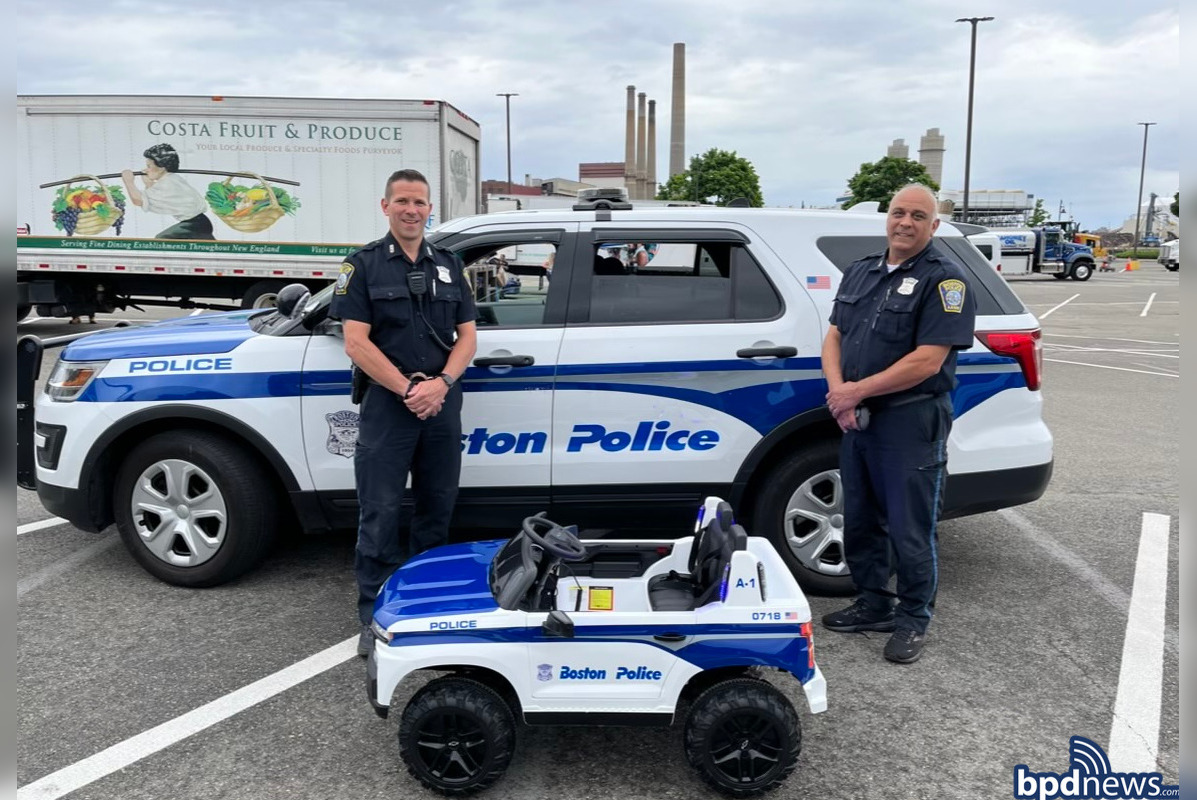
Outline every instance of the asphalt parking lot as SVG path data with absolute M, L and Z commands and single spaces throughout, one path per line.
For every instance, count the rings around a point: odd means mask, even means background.
M 881 659 L 885 635 L 815 633 L 816 655 L 828 681 L 829 711 L 812 717 L 796 681 L 778 682 L 799 710 L 805 738 L 799 768 L 774 798 L 1011 798 L 1012 772 L 1021 763 L 1038 772 L 1066 772 L 1070 736 L 1084 736 L 1108 748 L 1115 770 L 1148 754 L 1168 785 L 1178 783 L 1180 730 L 1178 600 L 1179 439 L 1175 423 L 1180 411 L 1179 276 L 1146 261 L 1138 272 L 1099 273 L 1086 283 L 1035 277 L 1010 282 L 1041 322 L 1044 334 L 1044 415 L 1055 437 L 1055 472 L 1045 497 L 1027 506 L 946 522 L 941 527 L 941 590 L 926 653 L 916 665 L 898 666 Z M 365 702 L 363 663 L 352 654 L 356 631 L 352 533 L 286 539 L 263 567 L 233 584 L 210 590 L 184 590 L 155 581 L 126 554 L 113 529 L 94 536 L 51 521 L 34 494 L 17 490 L 17 797 L 125 798 L 426 797 L 398 760 L 397 714 L 380 721 Z M 511 769 L 486 797 L 714 798 L 686 765 L 678 726 L 669 729 L 523 728 Z M 1162 661 L 1134 643 L 1143 641 L 1142 608 L 1153 590 L 1163 598 Z M 35 318 L 18 325 L 18 334 L 58 335 L 80 327 Z M 843 599 L 811 597 L 815 618 L 842 605 Z M 1154 525 L 1166 531 L 1151 552 L 1142 531 Z M 100 318 L 98 328 L 143 315 L 131 312 Z M 187 312 L 159 309 L 145 316 L 160 318 Z

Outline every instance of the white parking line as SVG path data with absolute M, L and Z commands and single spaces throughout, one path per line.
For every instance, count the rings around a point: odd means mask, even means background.
M 119 537 L 114 535 L 108 535 L 95 542 L 53 562 L 46 567 L 18 581 L 17 588 L 17 598 L 53 579 L 58 577 L 117 544 Z
M 162 750 L 328 670 L 356 657 L 357 634 L 297 663 L 182 715 L 116 744 L 98 753 L 19 788 L 17 792 L 17 800 L 50 800 L 61 797 Z
M 1113 370 L 1167 377 L 1180 378 L 1179 374 L 1174 373 L 1143 370 L 1105 365 L 1091 364 L 1083 362 L 1078 362 L 1052 358 L 1045 358 L 1042 360 L 1057 363 L 1061 363 Z
M 1120 674 L 1107 753 L 1113 770 L 1119 772 L 1156 772 L 1161 709 L 1170 516 L 1144 512 L 1126 630 Z
M 1142 317 L 1146 317 L 1158 293 L 1153 292 L 1150 296 L 1145 305 L 1142 311 L 1139 316 Z
M 1142 344 L 1170 345 L 1179 346 L 1179 341 L 1168 342 L 1152 340 L 1146 340 L 1110 337 L 1082 335 L 1074 335 L 1050 332 L 1043 332 L 1042 336 L 1048 336 L 1066 338 L 1077 338 L 1101 341 L 1121 341 Z
M 17 531 L 18 536 L 24 534 L 68 523 L 66 519 L 59 517 L 53 517 L 51 518 L 18 526 Z
M 1081 295 L 1078 292 L 1066 300 L 1058 304 L 1047 311 L 1043 312 L 1039 317 L 1039 319 L 1043 319 L 1055 311 L 1071 302 Z

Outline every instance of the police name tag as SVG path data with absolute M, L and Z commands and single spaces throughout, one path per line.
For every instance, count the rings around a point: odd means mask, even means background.
M 962 311 L 966 288 L 964 283 L 959 280 L 951 279 L 940 282 L 938 287 L 943 307 L 945 312 L 956 313 L 961 313 Z
M 452 283 L 451 273 L 447 267 L 441 266 L 437 266 L 437 276 L 438 280 L 444 283 Z
M 905 295 L 911 295 L 918 281 L 918 278 L 909 277 L 905 277 L 900 285 L 896 290 L 898 294 Z

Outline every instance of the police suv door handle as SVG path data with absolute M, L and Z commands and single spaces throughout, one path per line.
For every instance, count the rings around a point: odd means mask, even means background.
M 653 638 L 658 641 L 670 643 L 682 642 L 682 641 L 686 640 L 687 636 L 679 633 L 664 633 L 655 635 Z
M 737 356 L 741 358 L 755 358 L 770 357 L 787 358 L 796 356 L 797 352 L 797 348 L 793 346 L 774 346 L 772 347 L 756 347 L 744 348 L 737 350 Z
M 499 366 L 522 367 L 532 366 L 535 362 L 534 357 L 529 355 L 512 355 L 508 356 L 480 357 L 474 359 L 473 364 L 478 367 L 494 367 Z

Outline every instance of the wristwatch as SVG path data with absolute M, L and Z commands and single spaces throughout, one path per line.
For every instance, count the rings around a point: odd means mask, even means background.
M 436 376 L 443 380 L 448 388 L 452 388 L 455 384 L 455 380 L 452 376 L 447 373 L 443 372 Z

